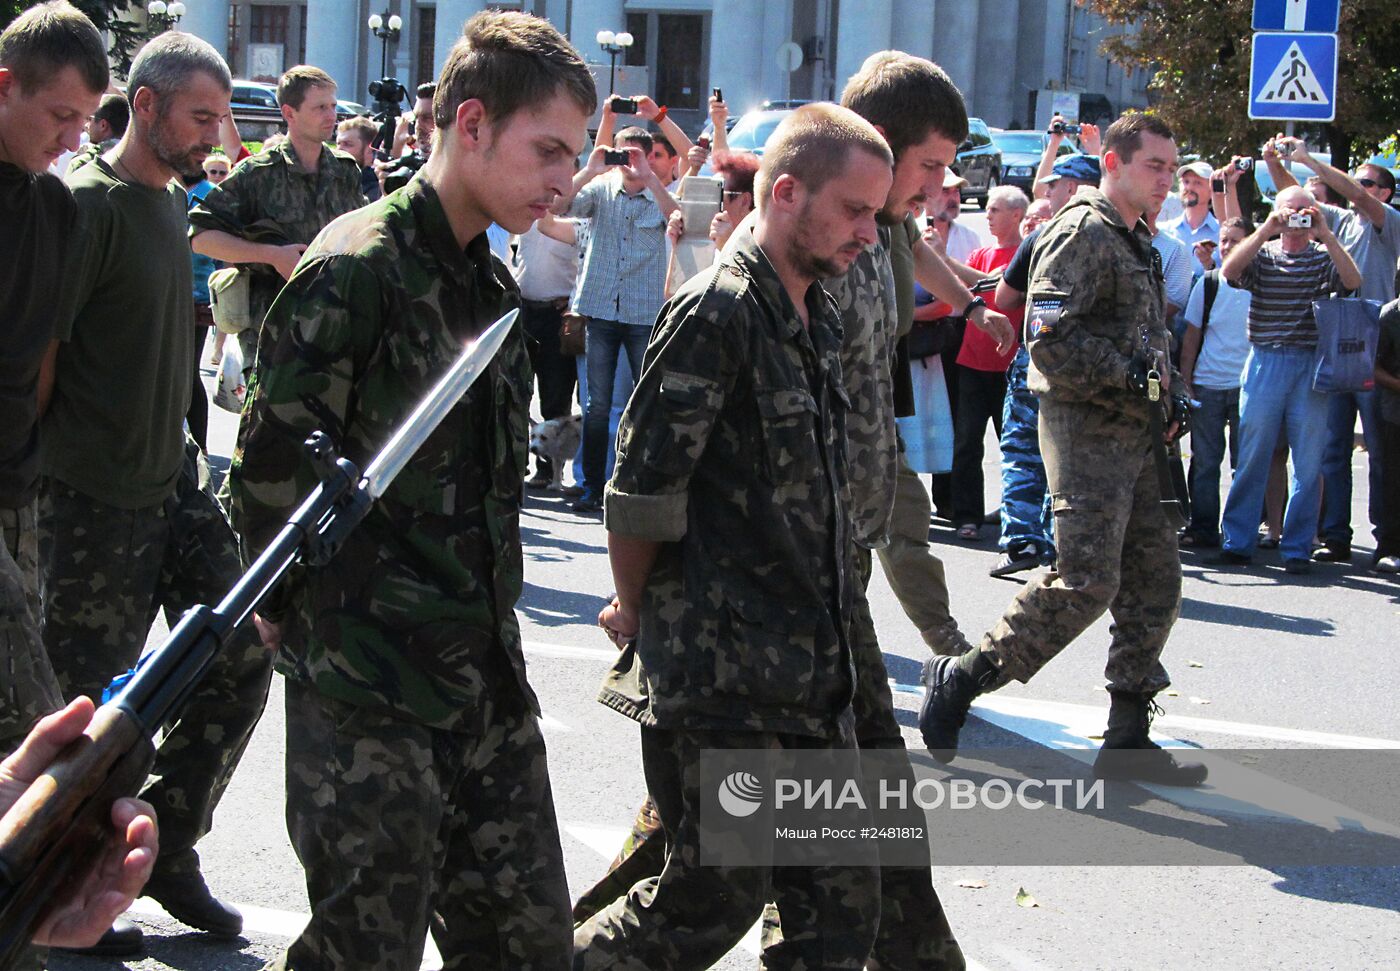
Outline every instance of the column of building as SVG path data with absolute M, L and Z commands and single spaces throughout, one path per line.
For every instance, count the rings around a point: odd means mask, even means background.
M 755 106 L 763 99 L 781 97 L 781 89 L 764 83 L 764 56 L 762 25 L 766 4 L 760 0 L 714 0 L 710 23 L 710 49 L 709 78 L 711 87 L 720 87 L 733 114 L 738 114 Z M 785 4 L 773 3 L 775 7 Z
M 345 0 L 307 0 L 306 62 L 324 70 L 336 80 L 340 97 L 355 100 L 365 97 L 359 90 L 358 54 L 362 48 L 363 34 L 369 32 L 363 21 L 357 14 L 359 3 L 346 4 Z M 289 62 L 284 66 L 291 67 L 290 58 L 295 57 L 295 50 L 289 50 Z M 373 69 L 378 70 L 377 49 Z
M 186 12 L 179 25 L 179 29 L 207 41 L 224 57 L 228 58 L 228 34 L 229 0 L 194 0 L 186 4 Z M 229 65 L 234 71 L 238 70 L 235 66 Z
M 949 75 L 962 92 L 971 115 L 976 113 L 974 93 L 978 58 L 981 53 L 978 35 L 981 0 L 957 0 L 953 2 L 939 3 L 937 7 L 933 49 L 934 59 Z
M 894 0 L 891 47 L 917 56 L 932 59 L 937 6 L 937 0 Z
M 486 0 L 438 0 L 436 8 L 434 40 L 434 76 L 439 76 L 449 53 L 456 42 L 462 35 L 463 26 L 470 17 L 486 8 Z
M 839 99 L 841 92 L 850 76 L 858 71 L 866 58 L 874 52 L 892 47 L 893 0 L 843 0 L 839 6 L 834 82 L 835 86 L 835 97 Z
M 976 78 L 976 87 L 973 92 L 963 91 L 969 103 L 969 113 L 979 115 L 991 126 L 1006 127 L 1021 108 L 1016 102 L 1016 74 L 1014 61 L 1017 49 L 1021 0 L 983 0 L 977 40 L 978 55 L 996 65 L 996 69 L 979 72 Z

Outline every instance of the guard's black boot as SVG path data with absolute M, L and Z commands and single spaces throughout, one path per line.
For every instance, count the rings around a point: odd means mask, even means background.
M 94 945 L 84 948 L 55 948 L 68 953 L 88 956 L 111 957 L 127 957 L 139 954 L 143 948 L 143 933 L 139 927 L 124 917 L 118 917 L 111 926 Z
M 219 937 L 235 938 L 242 932 L 243 919 L 238 911 L 216 899 L 209 890 L 198 868 L 198 859 L 191 850 L 192 864 L 183 858 L 173 866 L 157 867 L 143 890 L 143 895 L 156 901 L 171 916 L 187 925 Z
M 976 696 L 990 689 L 998 671 L 990 659 L 976 647 L 961 656 L 935 655 L 926 662 L 920 679 L 927 689 L 919 713 L 919 727 L 926 745 L 935 759 L 944 764 L 951 762 L 956 754 L 959 732 L 965 722 L 971 703 Z
M 1094 765 L 1094 775 L 1101 779 L 1127 780 L 1182 787 L 1196 787 L 1204 784 L 1209 770 L 1203 763 L 1179 761 L 1150 739 L 1151 718 L 1162 711 L 1153 700 L 1154 695 L 1114 691 L 1110 691 L 1111 703 L 1107 728 L 1101 748 Z

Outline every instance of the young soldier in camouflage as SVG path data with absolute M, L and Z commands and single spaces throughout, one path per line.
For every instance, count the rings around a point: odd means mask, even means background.
M 432 910 L 441 916 L 433 931 L 448 970 L 559 971 L 570 964 L 569 903 L 536 698 L 527 681 L 515 604 L 522 590 L 521 510 L 531 372 L 518 326 L 487 370 L 414 457 L 329 566 L 294 578 L 265 599 L 259 624 L 281 646 L 277 663 L 287 682 L 287 817 L 292 844 L 305 870 L 312 918 L 278 964 L 292 969 L 418 969 Z M 231 474 L 234 516 L 251 556 L 259 552 L 318 479 L 301 446 L 311 431 L 324 430 L 349 459 L 363 464 L 377 452 L 469 340 L 519 301 L 509 270 L 491 256 L 485 229 L 493 223 L 523 233 L 569 185 L 596 94 L 583 60 L 547 21 L 514 12 L 473 16 L 448 58 L 433 99 L 437 133 L 430 160 L 408 185 L 326 227 L 270 310 L 262 369 L 243 419 Z
M 232 264 L 243 264 L 252 275 L 249 296 L 250 318 L 260 322 L 307 246 L 332 219 L 366 204 L 359 165 L 351 156 L 324 143 L 335 141 L 336 84 L 322 69 L 303 65 L 291 68 L 278 81 L 278 102 L 289 136 L 277 146 L 243 161 L 188 214 L 193 251 Z M 277 335 L 258 336 L 254 328 L 244 334 L 244 352 L 270 347 Z M 253 367 L 253 354 L 245 353 L 246 367 Z
M 194 349 L 191 267 L 186 243 L 185 194 L 171 178 L 200 165 L 218 139 L 220 118 L 228 111 L 231 82 L 227 66 L 211 46 L 187 34 L 167 32 L 145 46 L 133 63 L 129 83 L 133 117 L 118 147 L 75 172 L 69 183 L 80 212 L 81 241 L 67 281 L 78 311 L 60 322 L 41 377 L 42 469 L 39 516 L 44 641 L 65 694 L 99 698 L 110 679 L 135 664 L 159 608 L 172 620 L 189 607 L 225 592 L 242 574 L 236 540 L 211 490 L 204 456 L 182 431 L 191 393 L 190 364 Z M 146 893 L 186 924 L 229 937 L 241 930 L 241 915 L 212 897 L 200 874 L 195 844 L 210 828 L 213 813 L 263 709 L 271 673 L 270 659 L 250 630 L 233 635 L 162 740 L 151 779 L 141 794 L 161 815 L 162 851 Z
M 1148 365 L 1161 369 L 1164 394 L 1173 388 L 1170 438 L 1186 412 L 1180 379 L 1167 365 L 1170 336 L 1165 319 L 1162 273 L 1143 214 L 1157 209 L 1171 187 L 1177 152 L 1171 130 L 1154 116 L 1133 113 L 1116 120 L 1103 139 L 1103 189 L 1083 191 L 1043 227 L 1035 247 L 1026 321 L 1030 357 L 1029 388 L 1040 397 L 1040 439 L 1054 508 L 1058 569 L 1026 585 L 980 645 L 959 657 L 939 656 L 926 663 L 923 680 L 928 689 L 919 720 L 925 741 L 938 759 L 950 761 L 973 698 L 1013 679 L 1027 681 L 1108 609 L 1115 620 L 1105 673 L 1111 698 L 1108 729 L 1094 770 L 1101 776 L 1136 778 L 1168 785 L 1199 786 L 1207 776 L 1204 764 L 1179 762 L 1149 739 L 1153 697 L 1171 683 L 1159 659 L 1180 607 L 1181 576 L 1175 526 L 1164 513 L 1155 468 L 1146 376 Z
M 891 183 L 889 151 L 877 133 L 855 115 L 830 104 L 796 110 L 774 133 L 756 183 L 759 219 L 717 266 L 687 282 L 663 312 L 621 427 L 617 469 L 607 490 L 605 516 L 617 596 L 599 619 L 624 649 L 600 700 L 640 722 L 644 767 L 667 837 L 665 868 L 575 929 L 575 968 L 706 968 L 736 944 L 773 899 L 789 932 L 764 958 L 770 968 L 858 969 L 865 965 L 878 917 L 878 883 L 873 866 L 802 868 L 698 866 L 699 752 L 713 748 L 852 749 L 849 708 L 854 690 L 848 626 L 854 601 L 845 445 L 845 394 L 840 390 L 839 327 L 835 308 L 816 280 L 844 271 L 875 236 L 875 218 Z
M 61 153 L 76 146 L 85 119 L 96 107 L 109 78 L 102 36 L 83 14 L 64 2 L 35 6 L 12 22 L 0 36 L 0 223 L 0 305 L 5 306 L 6 321 L 0 336 L 0 586 L 0 755 L 10 753 L 38 719 L 62 707 L 62 696 L 39 635 L 39 577 L 35 503 L 40 469 L 38 395 L 40 364 L 52 338 L 55 317 L 68 313 L 54 302 L 76 227 L 77 211 L 69 191 L 46 169 Z

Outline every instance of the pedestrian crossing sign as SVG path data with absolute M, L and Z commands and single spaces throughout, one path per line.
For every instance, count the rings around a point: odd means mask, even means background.
M 1254 34 L 1251 67 L 1249 118 L 1259 120 L 1333 121 L 1335 117 L 1338 47 L 1336 34 L 1294 32 L 1280 33 Z

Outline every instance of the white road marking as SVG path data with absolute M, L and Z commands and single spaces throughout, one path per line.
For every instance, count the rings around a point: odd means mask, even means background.
M 1103 732 L 1107 713 L 1107 696 L 1102 707 L 989 694 L 980 696 L 973 706 L 972 714 L 1053 748 L 1085 747 L 1095 743 L 1086 736 Z M 1400 749 L 1400 740 L 1342 734 L 1169 714 L 1154 719 L 1153 728 L 1187 730 L 1244 738 L 1289 742 L 1326 748 L 1355 749 Z M 891 688 L 902 693 L 923 695 L 923 686 L 901 684 L 892 680 Z M 1170 736 L 1153 732 L 1160 744 L 1184 744 Z M 1057 733 L 1035 728 L 1037 721 L 1065 730 Z
M 1107 705 L 1102 707 L 1036 700 L 991 694 L 982 696 L 974 703 L 973 713 L 995 724 L 1014 719 L 1025 727 L 1034 728 L 1029 723 L 1042 722 L 1068 729 L 1088 743 L 1087 735 L 1102 733 L 1107 713 Z M 1352 749 L 1400 749 L 1400 740 L 1347 735 L 1177 715 L 1163 715 L 1153 720 L 1154 727 L 1161 729 L 1191 730 L 1244 738 L 1258 738 L 1331 748 Z M 1043 737 L 1035 732 L 1014 728 L 1017 732 L 1051 747 L 1077 747 L 1063 744 L 1054 735 Z M 1156 737 L 1163 744 L 1180 741 L 1164 734 Z
M 1107 707 L 1037 700 L 992 694 L 982 696 L 974 705 L 973 714 L 1054 748 L 1083 747 L 1096 744 L 1086 736 L 1102 732 Z M 1350 749 L 1400 749 L 1400 740 L 1316 731 L 1180 715 L 1164 715 L 1154 720 L 1154 727 L 1335 748 Z M 527 657 L 585 660 L 611 664 L 616 658 L 617 651 L 611 648 L 553 644 L 525 641 L 524 648 Z M 1069 736 L 1033 731 L 1032 721 L 1048 722 L 1067 730 Z M 891 679 L 891 688 L 902 693 L 922 695 L 923 686 L 902 684 Z M 1161 744 L 1185 744 L 1170 736 L 1153 734 Z M 1009 719 L 1020 719 L 1015 728 Z M 997 719 L 1000 714 L 1007 723 Z
M 569 645 L 558 645 L 529 641 L 523 642 L 524 652 L 527 657 L 557 658 L 581 660 L 596 660 L 610 665 L 616 660 L 618 652 L 615 648 L 597 648 Z
M 546 731 L 569 732 L 574 731 L 571 727 L 558 719 L 548 714 L 542 714 L 540 721 L 541 727 Z

